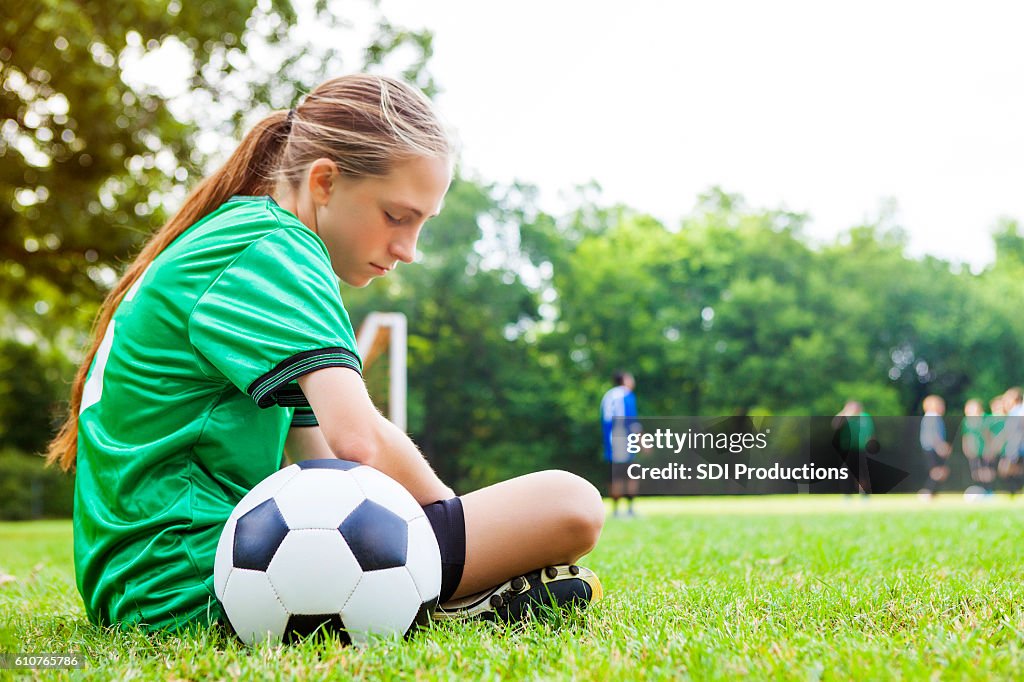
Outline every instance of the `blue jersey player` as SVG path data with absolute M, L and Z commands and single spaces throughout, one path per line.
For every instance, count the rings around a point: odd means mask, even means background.
M 635 379 L 630 373 L 618 371 L 612 377 L 614 386 L 604 394 L 601 403 L 601 416 L 605 459 L 611 465 L 611 476 L 609 491 L 613 506 L 613 515 L 618 516 L 618 500 L 624 496 L 627 501 L 627 515 L 634 516 L 633 500 L 638 490 L 638 481 L 630 479 L 627 475 L 627 468 L 634 455 L 627 451 L 627 434 L 640 431 L 635 393 Z

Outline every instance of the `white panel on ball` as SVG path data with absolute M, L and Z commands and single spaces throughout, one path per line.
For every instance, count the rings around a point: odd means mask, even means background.
M 355 591 L 341 611 L 342 620 L 354 644 L 366 644 L 370 635 L 403 635 L 411 626 L 419 609 L 420 601 L 416 587 L 405 566 L 364 573 Z
M 272 474 L 260 482 L 247 493 L 236 506 L 231 514 L 231 518 L 236 519 L 257 506 L 265 500 L 273 497 L 287 483 L 299 473 L 300 469 L 296 465 L 291 465 Z
M 425 515 L 422 508 L 407 490 L 394 480 L 373 468 L 366 466 L 360 466 L 350 471 L 351 476 L 356 480 L 366 497 L 387 507 L 406 521 Z
M 279 600 L 266 574 L 262 572 L 235 568 L 231 571 L 224 590 L 224 600 L 233 604 L 233 609 L 229 619 L 240 639 L 247 644 L 255 644 L 266 640 L 279 641 L 285 628 L 289 615 Z
M 428 519 L 424 516 L 409 523 L 408 545 L 406 567 L 409 571 L 414 581 L 422 601 L 426 602 L 439 596 L 441 581 L 441 563 L 438 543 Z
M 353 479 L 348 471 L 323 469 L 311 469 L 303 471 L 289 481 L 275 496 L 275 501 L 290 529 L 329 528 L 337 529 L 341 523 L 364 498 L 363 492 Z
M 216 551 L 214 567 L 214 581 L 215 593 L 219 599 L 223 600 L 224 590 L 233 565 L 233 552 L 235 528 L 237 519 L 232 516 L 228 520 L 220 536 Z
M 278 549 L 267 570 L 267 574 L 286 608 L 291 614 L 321 614 L 339 612 L 350 597 L 362 574 L 362 570 L 338 531 L 334 530 L 291 530 Z

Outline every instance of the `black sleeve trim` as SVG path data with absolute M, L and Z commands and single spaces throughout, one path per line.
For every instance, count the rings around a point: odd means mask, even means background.
M 292 383 L 277 390 L 275 394 L 277 404 L 283 407 L 308 407 L 308 402 L 297 384 Z
M 260 408 L 267 408 L 277 404 L 288 406 L 307 406 L 308 402 L 296 387 L 287 386 L 298 377 L 326 367 L 347 367 L 361 374 L 361 362 L 359 357 L 351 351 L 342 347 L 331 347 L 301 352 L 286 359 L 269 372 L 258 378 L 247 388 L 247 392 Z
M 293 416 L 291 427 L 315 427 L 319 426 L 318 420 L 310 407 L 297 407 Z

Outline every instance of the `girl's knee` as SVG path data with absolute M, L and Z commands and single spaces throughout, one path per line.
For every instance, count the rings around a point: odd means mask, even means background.
M 599 491 L 589 481 L 569 472 L 553 470 L 544 472 L 547 482 L 553 489 L 549 491 L 553 500 L 558 500 L 558 505 L 565 535 L 570 538 L 580 555 L 587 553 L 595 546 L 602 530 L 605 518 L 605 510 Z

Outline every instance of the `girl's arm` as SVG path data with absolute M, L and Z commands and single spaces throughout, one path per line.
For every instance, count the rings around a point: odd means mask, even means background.
M 362 377 L 351 369 L 340 367 L 329 367 L 298 377 L 298 382 L 320 425 L 319 429 L 307 429 L 320 432 L 327 449 L 320 452 L 371 466 L 392 477 L 409 490 L 421 505 L 456 496 L 454 492 L 439 479 L 408 436 L 380 414 L 368 396 Z
M 296 427 L 292 426 L 289 431 L 285 444 L 285 453 L 291 462 L 295 462 L 306 459 L 321 459 L 334 457 L 319 426 L 308 426 Z

